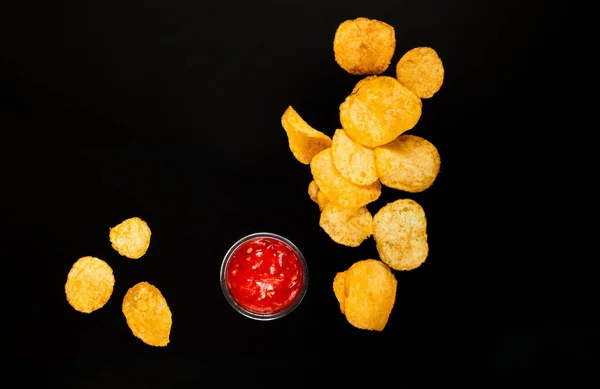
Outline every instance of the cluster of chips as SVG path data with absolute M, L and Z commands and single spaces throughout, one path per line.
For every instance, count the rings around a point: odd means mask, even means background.
M 145 343 L 152 346 L 166 346 L 169 342 L 172 319 L 171 311 L 165 299 L 159 289 L 146 282 L 140 282 L 129 289 L 123 299 L 122 310 L 128 325 L 134 335 Z M 103 260 L 86 255 L 75 262 L 68 274 L 65 289 L 67 301 L 75 310 L 84 313 L 91 313 L 103 307 L 111 297 L 114 289 L 115 279 L 112 268 Z M 140 259 L 146 252 L 150 243 L 151 231 L 147 223 L 139 218 L 135 217 L 126 220 L 111 229 L 109 236 L 112 247 L 122 256 L 133 259 Z
M 403 134 L 415 127 L 422 115 L 422 99 L 431 98 L 442 86 L 444 75 L 443 63 L 434 49 L 427 47 L 417 47 L 405 53 L 396 65 L 396 77 L 380 75 L 388 69 L 396 48 L 395 32 L 393 27 L 381 21 L 364 18 L 359 18 L 341 23 L 335 34 L 333 47 L 336 62 L 350 74 L 366 76 L 358 82 L 339 108 L 341 128 L 335 131 L 332 138 L 313 128 L 289 105 L 282 117 L 282 125 L 287 135 L 290 149 L 297 161 L 310 166 L 313 179 L 308 188 L 308 194 L 321 210 L 319 225 L 335 243 L 355 248 L 371 236 L 374 238 L 379 256 L 383 262 L 371 259 L 357 262 L 344 272 L 337 273 L 334 283 L 334 292 L 348 321 L 357 328 L 380 331 L 385 327 L 395 301 L 396 280 L 391 270 L 411 270 L 420 266 L 427 258 L 428 249 L 425 212 L 419 204 L 410 199 L 399 199 L 384 206 L 373 216 L 366 206 L 380 198 L 382 186 L 410 193 L 418 193 L 430 188 L 440 171 L 440 156 L 436 147 L 427 140 L 415 135 Z

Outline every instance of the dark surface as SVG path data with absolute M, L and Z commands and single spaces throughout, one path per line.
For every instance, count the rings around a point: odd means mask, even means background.
M 579 310 L 562 292 L 550 286 L 554 281 L 529 246 L 529 224 L 524 218 L 514 222 L 493 198 L 506 196 L 490 178 L 508 167 L 488 157 L 497 149 L 500 134 L 511 136 L 524 127 L 530 136 L 561 122 L 559 99 L 551 97 L 560 85 L 548 85 L 556 63 L 549 60 L 553 48 L 560 47 L 566 9 L 551 3 L 493 2 L 304 1 L 264 2 L 173 1 L 129 1 L 117 6 L 79 2 L 18 7 L 4 1 L 0 7 L 0 123 L 3 166 L 2 257 L 17 265 L 17 273 L 3 274 L 13 291 L 4 297 L 13 306 L 20 344 L 15 357 L 42 366 L 38 380 L 83 388 L 134 387 L 180 387 L 218 377 L 259 379 L 270 371 L 286 374 L 290 364 L 302 362 L 302 374 L 292 382 L 307 384 L 314 373 L 360 377 L 374 372 L 424 380 L 457 375 L 464 377 L 536 377 L 589 372 L 597 338 L 590 321 L 574 319 Z M 372 238 L 353 250 L 336 244 L 318 227 L 319 210 L 306 194 L 311 170 L 293 159 L 279 117 L 291 104 L 308 123 L 330 135 L 339 125 L 338 107 L 360 77 L 347 74 L 333 60 L 332 39 L 339 22 L 361 16 L 383 20 L 396 28 L 397 48 L 388 76 L 404 51 L 417 46 L 435 47 L 444 62 L 446 77 L 441 92 L 424 102 L 423 117 L 412 132 L 433 142 L 441 152 L 442 170 L 432 189 L 414 196 L 388 189 L 369 209 L 374 212 L 389 200 L 406 196 L 419 201 L 427 213 L 430 254 L 426 264 L 412 272 L 397 273 L 398 299 L 386 329 L 380 334 L 352 328 L 340 312 L 331 287 L 334 275 L 359 260 L 377 256 Z M 227 249 L 243 235 L 265 230 L 286 236 L 300 248 L 309 263 L 311 282 L 304 303 L 288 317 L 272 322 L 255 322 L 236 313 L 223 298 L 218 281 L 219 266 Z M 142 280 L 160 287 L 174 314 L 170 346 L 163 348 L 148 347 L 132 335 L 120 310 L 125 290 Z M 115 293 L 104 308 L 87 316 L 73 311 L 64 298 L 64 283 L 72 262 L 85 255 L 101 257 L 115 270 Z M 126 260 L 109 247 L 108 228 L 133 215 L 147 220 L 153 233 L 149 252 L 140 260 Z M 514 176 L 515 184 L 524 193 L 533 182 Z M 534 103 L 526 91 L 539 93 Z

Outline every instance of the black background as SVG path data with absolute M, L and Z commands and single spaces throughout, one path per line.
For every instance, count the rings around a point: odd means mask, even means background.
M 507 173 L 524 140 L 566 122 L 559 109 L 562 84 L 552 82 L 559 66 L 552 56 L 562 45 L 567 7 L 550 2 L 408 1 L 168 1 L 124 1 L 115 6 L 102 2 L 48 2 L 44 5 L 4 2 L 0 8 L 0 122 L 3 170 L 2 241 L 3 259 L 16 267 L 16 272 L 3 274 L 11 292 L 4 295 L 19 336 L 14 358 L 42 368 L 30 377 L 66 387 L 183 387 L 212 378 L 242 378 L 268 386 L 271 374 L 281 374 L 285 383 L 311 384 L 314 373 L 350 378 L 390 376 L 426 380 L 453 376 L 514 378 L 582 374 L 595 367 L 591 353 L 597 339 L 589 318 L 574 318 L 579 306 L 556 288 L 554 272 L 541 266 L 530 214 L 512 214 L 507 199 L 521 194 L 521 206 L 539 202 L 526 194 L 537 182 L 526 167 L 517 168 L 519 175 Z M 377 256 L 372 238 L 354 249 L 334 244 L 318 226 L 319 209 L 306 195 L 311 169 L 293 159 L 279 117 L 291 104 L 308 123 L 330 135 L 339 127 L 339 105 L 360 78 L 346 73 L 333 61 L 332 40 L 337 26 L 345 20 L 362 16 L 383 20 L 396 28 L 396 53 L 386 75 L 393 75 L 396 62 L 405 51 L 417 46 L 432 46 L 444 61 L 446 76 L 441 92 L 423 102 L 423 117 L 411 132 L 432 141 L 440 151 L 443 169 L 433 187 L 415 196 L 387 189 L 379 200 L 368 207 L 373 212 L 392 199 L 407 197 L 417 200 L 427 212 L 430 254 L 426 264 L 411 272 L 397 272 L 397 301 L 385 331 L 379 333 L 357 330 L 344 320 L 330 286 L 335 275 L 356 261 Z M 293 241 L 307 258 L 312 279 L 304 302 L 289 317 L 272 322 L 255 322 L 236 313 L 223 298 L 218 281 L 219 266 L 227 248 L 242 236 L 259 231 L 277 232 Z M 170 345 L 164 349 L 147 346 L 132 335 L 121 312 L 121 300 L 128 288 L 144 279 L 160 288 L 174 313 Z M 115 269 L 115 293 L 104 308 L 87 316 L 74 311 L 64 299 L 64 283 L 72 262 L 85 255 L 101 257 Z M 126 260 L 109 247 L 108 228 L 133 215 L 147 220 L 153 232 L 150 248 L 141 260 Z

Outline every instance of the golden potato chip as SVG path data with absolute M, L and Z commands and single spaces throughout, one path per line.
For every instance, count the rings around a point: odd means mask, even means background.
M 112 246 L 120 255 L 133 259 L 138 259 L 144 255 L 149 247 L 151 235 L 151 231 L 147 223 L 138 217 L 134 217 L 126 220 L 111 229 L 109 235 Z
M 375 157 L 373 149 L 365 147 L 356 143 L 348 137 L 344 130 L 336 130 L 332 140 L 331 150 L 334 164 L 336 168 L 344 178 L 352 183 L 359 185 L 370 185 L 378 179 L 377 172 L 375 166 Z
M 339 244 L 351 247 L 357 247 L 366 239 L 373 234 L 373 219 L 371 214 L 365 206 L 355 209 L 344 208 L 334 203 L 329 203 L 324 209 L 321 214 L 319 223 L 321 227 L 330 237 L 335 242 Z
M 165 346 L 169 343 L 172 323 L 172 315 L 166 300 L 161 293 L 159 289 L 147 282 L 140 282 L 129 289 L 124 297 L 122 305 L 122 311 L 126 319 L 128 325 L 134 335 L 148 345 L 160 347 Z
M 345 272 L 338 272 L 334 278 L 333 287 L 334 292 L 335 296 L 339 303 L 341 312 L 345 314 Z
M 365 80 L 360 81 L 351 93 L 340 106 L 340 120 L 343 128 L 348 136 L 356 142 L 364 146 L 373 148 L 390 142 L 403 133 L 413 128 L 419 120 L 422 112 L 422 102 L 417 96 L 394 78 L 385 76 L 372 76 Z
M 309 187 L 308 192 L 311 199 L 313 201 L 318 204 L 320 210 L 322 211 L 329 201 L 325 196 L 320 190 L 318 186 L 314 180 L 309 184 Z
M 344 288 L 344 307 L 346 318 L 350 324 L 360 329 L 382 331 L 385 327 L 395 303 L 397 284 L 395 277 L 388 266 L 379 260 L 368 259 L 354 263 L 345 273 Z
M 405 53 L 399 61 L 396 67 L 396 74 L 399 82 L 415 93 L 420 98 L 431 98 L 441 88 L 444 78 L 444 68 L 441 60 L 436 51 L 429 47 L 417 47 Z
M 379 74 L 385 71 L 388 67 L 394 54 L 396 45 L 395 32 L 393 27 L 386 23 L 376 20 L 362 17 L 352 20 L 347 20 L 340 24 L 337 29 L 335 34 L 333 47 L 335 60 L 339 65 L 350 74 L 359 75 L 370 75 Z
M 329 200 L 324 194 L 322 191 L 318 191 L 320 192 L 317 195 L 317 203 L 318 205 L 320 210 L 323 211 L 323 210 L 327 204 L 329 204 L 330 201 Z
M 329 201 L 337 204 L 345 208 L 358 208 L 374 201 L 381 195 L 381 184 L 378 180 L 372 184 L 363 186 L 354 184 L 344 179 L 334 166 L 330 148 L 322 151 L 313 158 L 310 165 L 313 178 L 321 191 Z
M 317 201 L 319 190 L 318 186 L 314 180 L 310 182 L 308 189 L 308 192 L 310 199 L 316 203 L 319 201 Z
M 420 266 L 427 258 L 429 249 L 427 239 L 426 226 L 427 222 L 424 210 L 418 203 L 410 199 L 400 199 L 383 206 L 374 216 L 374 237 L 377 249 L 382 261 L 395 270 L 411 270 Z
M 375 157 L 377 173 L 382 184 L 388 187 L 412 193 L 422 192 L 430 187 L 436 179 L 440 169 L 440 156 L 436 147 L 428 141 L 420 137 L 412 135 L 402 135 L 386 145 L 375 148 Z
M 65 289 L 66 297 L 69 304 L 76 310 L 83 313 L 90 313 L 101 308 L 105 305 L 112 295 L 115 281 L 114 275 L 112 269 L 107 263 L 100 259 L 89 256 L 81 258 L 74 263 L 68 274 Z
M 297 160 L 304 164 L 309 164 L 313 157 L 321 151 L 331 146 L 331 138 L 321 132 L 316 130 L 307 124 L 290 105 L 284 113 L 281 119 L 282 125 L 288 137 L 289 146 L 292 153 Z

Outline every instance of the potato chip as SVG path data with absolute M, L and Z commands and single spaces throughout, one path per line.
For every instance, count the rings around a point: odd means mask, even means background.
M 430 187 L 436 179 L 440 169 L 440 156 L 436 147 L 428 141 L 420 137 L 412 135 L 402 135 L 386 145 L 375 148 L 375 156 L 377 172 L 382 184 L 388 187 L 412 193 L 422 192 Z
M 344 208 L 334 203 L 329 203 L 324 209 L 321 214 L 319 223 L 321 227 L 330 237 L 336 243 L 350 247 L 357 247 L 366 239 L 373 234 L 373 219 L 371 214 L 365 206 L 355 209 Z
M 334 166 L 330 148 L 322 151 L 313 158 L 310 165 L 313 178 L 327 199 L 345 208 L 358 208 L 374 201 L 381 195 L 381 185 L 379 180 L 372 184 L 363 186 L 354 184 L 344 179 Z
M 103 307 L 112 296 L 115 280 L 112 268 L 104 260 L 89 256 L 78 259 L 74 264 L 68 274 L 65 289 L 66 297 L 69 304 L 76 310 L 83 313 L 90 313 Z
M 166 346 L 170 340 L 170 334 L 172 323 L 172 315 L 166 300 L 161 293 L 159 289 L 147 282 L 140 282 L 129 289 L 123 299 L 122 310 L 128 325 L 134 335 L 148 345 L 160 347 Z
M 297 160 L 304 164 L 309 164 L 313 157 L 321 151 L 331 146 L 331 138 L 321 132 L 316 130 L 307 124 L 290 105 L 284 113 L 281 119 L 282 125 L 288 137 L 289 146 L 292 153 Z
M 426 226 L 427 222 L 424 210 L 418 203 L 410 199 L 400 199 L 383 206 L 374 216 L 374 237 L 380 258 L 394 270 L 411 270 L 417 268 L 426 260 L 429 250 L 427 239 Z
M 335 61 L 345 70 L 350 74 L 359 75 L 370 75 L 379 74 L 385 71 L 388 67 L 394 54 L 396 45 L 395 33 L 394 28 L 386 23 L 376 20 L 361 17 L 353 20 L 347 20 L 339 25 L 336 31 L 333 45 Z
M 138 259 L 144 255 L 149 247 L 151 235 L 151 231 L 147 223 L 138 217 L 134 217 L 126 220 L 111 229 L 109 235 L 112 246 L 120 255 L 133 259 Z
M 350 324 L 357 328 L 366 330 L 381 331 L 385 328 L 392 310 L 395 303 L 397 284 L 395 277 L 388 266 L 379 260 L 368 259 L 354 263 L 345 273 L 344 280 L 344 309 L 346 318 Z
M 311 199 L 313 201 L 318 204 L 320 210 L 322 211 L 329 201 L 318 187 L 318 186 L 314 180 L 309 184 L 309 187 L 308 192 Z
M 396 74 L 399 82 L 415 93 L 420 98 L 431 98 L 441 88 L 444 78 L 444 68 L 441 60 L 436 51 L 429 47 L 417 47 L 405 53 L 399 61 L 396 67 Z
M 413 128 L 420 119 L 422 111 L 422 102 L 416 95 L 394 78 L 385 76 L 373 76 L 358 83 L 352 92 L 340 106 L 340 120 L 343 128 L 351 139 L 364 146 L 373 148 L 390 142 L 403 133 Z
M 333 287 L 334 292 L 335 296 L 339 303 L 341 312 L 345 314 L 345 272 L 338 272 L 334 278 Z
M 334 164 L 336 168 L 344 178 L 352 183 L 359 185 L 370 185 L 378 179 L 377 172 L 375 166 L 375 157 L 373 149 L 365 147 L 356 143 L 348 137 L 344 130 L 336 130 L 332 140 L 331 150 Z
M 316 203 L 318 202 L 318 196 L 319 190 L 318 186 L 314 180 L 312 181 L 311 181 L 308 188 L 308 192 L 310 199 Z

